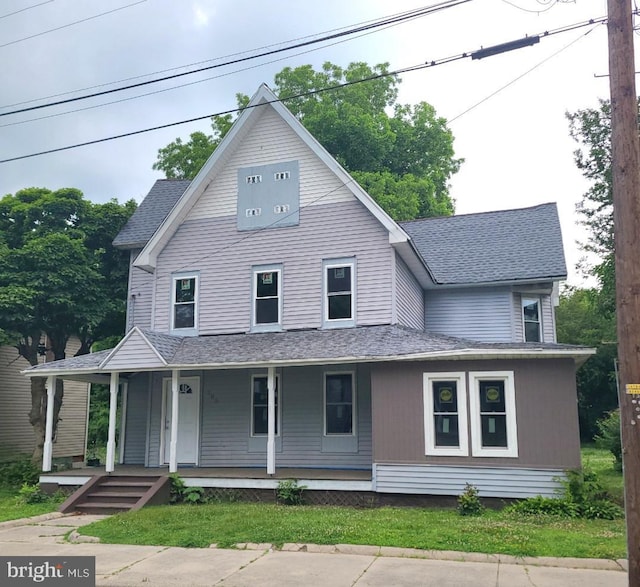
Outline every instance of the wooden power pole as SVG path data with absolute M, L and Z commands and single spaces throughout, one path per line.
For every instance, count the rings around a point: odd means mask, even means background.
M 620 402 L 629 572 L 629 586 L 640 587 L 640 352 L 640 143 L 638 135 L 638 112 L 635 79 L 632 10 L 631 0 L 608 0 L 609 63 L 612 125 L 612 175 L 614 214 L 616 291 L 617 322 L 620 390 Z

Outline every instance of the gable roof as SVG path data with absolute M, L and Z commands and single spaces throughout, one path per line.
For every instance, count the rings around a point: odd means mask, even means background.
M 138 207 L 127 223 L 113 241 L 114 246 L 120 248 L 142 248 L 150 239 L 190 184 L 191 180 L 176 180 L 162 179 L 156 181 L 148 194 Z
M 389 243 L 405 243 L 409 237 L 400 227 L 357 183 L 347 172 L 303 126 L 266 85 L 262 84 L 251 99 L 247 107 L 243 109 L 229 131 L 161 223 L 146 244 L 135 262 L 136 266 L 151 272 L 155 270 L 156 260 L 159 253 L 184 220 L 195 203 L 222 168 L 230 154 L 260 116 L 262 108 L 272 108 L 282 119 L 344 185 L 384 227 L 389 233 Z
M 548 203 L 528 208 L 423 219 L 399 223 L 409 235 L 415 247 L 425 262 L 437 284 L 454 285 L 564 279 L 567 274 L 559 219 L 556 204 Z

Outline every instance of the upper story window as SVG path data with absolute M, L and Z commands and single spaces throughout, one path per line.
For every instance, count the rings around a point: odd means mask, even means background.
M 282 265 L 255 267 L 253 273 L 253 307 L 252 330 L 275 330 L 280 329 L 282 320 Z
M 467 405 L 467 397 L 464 373 L 424 373 L 425 438 L 425 454 L 430 455 L 455 456 L 468 456 Z
M 351 371 L 346 373 L 325 373 L 325 435 L 353 435 L 355 432 L 355 400 L 354 375 Z
M 323 323 L 325 327 L 340 326 L 355 326 L 355 259 L 338 259 L 324 262 L 324 318 Z
M 540 302 L 540 298 L 533 296 L 525 296 L 523 295 L 521 300 L 524 329 L 524 340 L 527 342 L 541 342 L 541 325 Z
M 198 312 L 199 278 L 198 274 L 179 274 L 172 277 L 172 307 L 171 330 L 193 330 L 197 329 Z
M 469 372 L 470 395 L 472 455 L 483 457 L 518 457 L 518 451 L 514 380 L 513 372 Z
M 252 436 L 263 436 L 268 434 L 268 380 L 267 376 L 252 376 L 252 425 L 251 432 Z M 275 434 L 279 436 L 279 383 L 277 375 L 275 381 Z

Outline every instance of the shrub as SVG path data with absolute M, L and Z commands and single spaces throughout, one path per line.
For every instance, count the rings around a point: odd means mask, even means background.
M 484 507 L 481 503 L 479 496 L 479 491 L 473 484 L 466 483 L 464 491 L 457 499 L 458 507 L 458 513 L 463 516 L 474 516 L 481 515 L 484 510 Z
M 202 503 L 206 503 L 205 490 L 201 487 L 194 487 L 186 486 L 182 478 L 178 474 L 174 473 L 169 476 L 171 485 L 170 490 L 170 504 L 186 503 L 193 504 Z
M 185 503 L 191 504 L 206 503 L 207 501 L 203 487 L 185 487 L 182 493 L 182 501 Z
M 278 483 L 276 490 L 276 496 L 278 501 L 286 505 L 301 505 L 303 502 L 303 492 L 306 488 L 306 486 L 299 485 L 297 480 L 291 479 L 287 480 L 283 480 Z
M 42 503 L 48 501 L 49 497 L 41 491 L 38 484 L 32 484 L 24 483 L 18 492 L 16 500 L 19 504 L 31 504 Z
M 17 488 L 25 484 L 33 485 L 39 482 L 40 468 L 33 462 L 29 456 L 23 456 L 16 460 L 0 464 L 0 485 Z
M 596 422 L 597 432 L 595 437 L 596 445 L 600 448 L 610 451 L 613 455 L 615 459 L 614 467 L 617 471 L 622 469 L 622 445 L 620 431 L 620 409 L 610 412 Z
M 509 513 L 525 515 L 544 515 L 574 518 L 579 516 L 578 507 L 573 503 L 565 499 L 537 496 L 518 501 L 506 507 L 505 511 Z

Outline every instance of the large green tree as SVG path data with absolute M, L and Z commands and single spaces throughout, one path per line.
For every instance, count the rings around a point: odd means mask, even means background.
M 444 119 L 437 116 L 434 108 L 425 101 L 415 105 L 397 104 L 399 78 L 388 74 L 388 64 L 370 66 L 365 63 L 352 63 L 346 69 L 326 62 L 320 71 L 316 71 L 309 65 L 293 68 L 287 67 L 275 76 L 275 93 L 310 132 L 397 221 L 420 217 L 452 214 L 454 207 L 448 191 L 448 181 L 458 170 L 462 160 L 454 158 L 453 136 Z M 177 139 L 159 151 L 154 169 L 162 170 L 168 178 L 192 179 L 230 128 L 232 118 L 228 116 L 212 118 L 213 134 L 193 133 L 187 142 Z M 246 106 L 249 97 L 238 93 L 238 108 Z M 352 83 L 368 78 L 376 78 L 360 83 Z
M 46 340 L 47 350 L 55 360 L 65 358 L 70 336 L 78 336 L 81 342 L 80 353 L 87 353 L 94 339 L 122 332 L 126 303 L 126 277 L 129 263 L 126 254 L 113 249 L 111 242 L 135 208 L 134 200 L 122 206 L 113 201 L 102 205 L 86 201 L 79 190 L 70 188 L 53 191 L 43 188 L 30 188 L 0 198 L 0 330 L 4 332 L 4 342 L 15 346 L 19 354 L 32 365 L 37 364 L 41 342 Z M 46 397 L 43 378 L 31 378 L 32 407 L 28 417 L 37 438 L 34 459 L 41 458 L 44 436 Z M 61 380 L 55 390 L 54 423 L 56 427 L 64 393 Z

